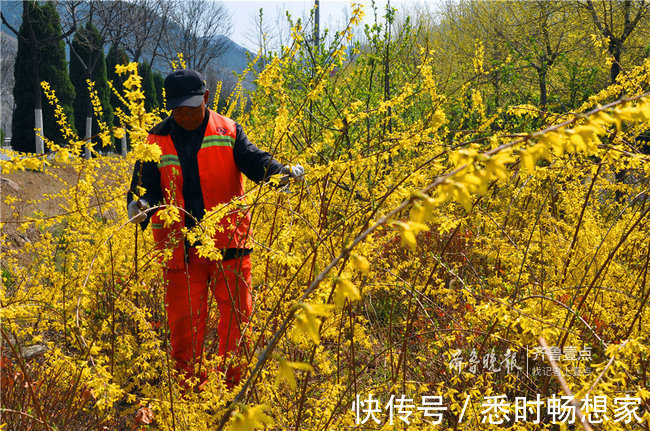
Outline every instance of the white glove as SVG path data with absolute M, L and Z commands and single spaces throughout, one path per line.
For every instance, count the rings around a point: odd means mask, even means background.
M 294 181 L 298 182 L 302 182 L 304 178 L 305 171 L 303 167 L 299 164 L 297 164 L 292 166 L 287 164 L 284 168 L 284 173 L 289 175 Z
M 150 208 L 149 204 L 145 200 L 142 199 L 138 200 L 134 200 L 129 203 L 127 207 L 128 214 L 129 220 L 133 223 L 140 223 L 147 219 L 147 215 L 144 211 Z

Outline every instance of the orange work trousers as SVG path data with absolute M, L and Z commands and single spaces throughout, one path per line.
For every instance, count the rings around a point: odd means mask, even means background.
M 202 358 L 210 291 L 216 301 L 220 315 L 217 330 L 219 338 L 218 353 L 222 357 L 227 353 L 239 354 L 247 342 L 243 333 L 252 311 L 251 282 L 251 262 L 250 255 L 217 262 L 199 256 L 195 248 L 190 248 L 186 268 L 163 271 L 167 286 L 166 293 L 166 305 L 171 341 L 171 354 L 176 363 L 176 369 L 184 373 L 186 377 L 195 376 L 195 366 L 200 363 Z M 236 385 L 241 377 L 240 366 L 224 367 L 228 386 Z M 201 373 L 201 380 L 205 379 L 205 373 Z

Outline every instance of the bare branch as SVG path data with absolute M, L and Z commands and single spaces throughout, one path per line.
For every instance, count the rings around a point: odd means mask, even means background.
M 164 57 L 170 61 L 174 60 L 179 52 L 183 54 L 188 67 L 201 71 L 205 70 L 211 62 L 223 54 L 227 47 L 227 40 L 223 37 L 230 33 L 232 26 L 231 18 L 227 9 L 222 2 L 208 2 L 197 0 L 189 0 L 179 3 L 170 16 L 171 22 L 178 28 L 173 31 L 168 32 L 168 36 L 162 49 Z
M 0 17 L 2 21 L 3 24 L 8 27 L 11 32 L 12 32 L 19 38 L 25 42 L 27 42 L 27 40 L 23 37 L 20 34 L 6 19 L 3 13 L 1 11 L 0 13 Z

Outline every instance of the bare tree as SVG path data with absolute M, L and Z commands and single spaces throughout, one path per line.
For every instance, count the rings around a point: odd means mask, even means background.
M 249 16 L 249 22 L 245 36 L 251 47 L 255 47 L 254 50 L 261 53 L 265 58 L 271 52 L 279 52 L 282 45 L 289 45 L 290 39 L 291 27 L 287 18 L 282 12 L 281 8 L 277 7 L 274 14 L 265 13 L 269 10 L 261 7 L 256 13 L 251 12 Z M 274 19 L 267 18 L 274 15 Z
M 265 21 L 264 16 L 264 9 L 260 8 L 258 12 L 250 15 L 250 24 L 246 33 L 246 38 L 250 43 L 256 47 L 256 51 L 261 53 L 263 57 L 266 57 L 274 45 L 277 35 L 272 31 L 268 20 Z
M 524 68 L 534 71 L 533 75 L 539 90 L 540 107 L 545 108 L 548 102 L 547 84 L 549 72 L 556 64 L 559 58 L 568 53 L 582 49 L 586 38 L 575 39 L 570 36 L 572 12 L 569 2 L 541 0 L 527 2 L 509 1 L 496 3 L 471 0 L 456 8 L 457 13 L 467 13 L 463 19 L 472 27 L 476 26 L 478 34 L 492 54 L 504 56 L 509 50 Z M 497 96 L 501 91 L 499 87 L 501 82 L 500 69 L 493 69 L 487 79 L 494 86 Z
M 621 70 L 621 56 L 623 52 L 625 43 L 642 19 L 647 19 L 650 13 L 650 4 L 644 0 L 606 1 L 599 1 L 594 3 L 592 0 L 587 0 L 582 5 L 588 10 L 595 26 L 600 32 L 604 36 L 608 38 L 608 51 L 614 60 L 611 66 L 610 73 L 610 77 L 613 84 Z
M 174 9 L 170 11 L 169 17 L 173 27 L 169 31 L 162 50 L 166 59 L 173 62 L 177 57 L 178 53 L 182 53 L 189 68 L 204 71 L 210 63 L 224 53 L 227 47 L 228 40 L 224 37 L 230 34 L 232 27 L 231 17 L 225 5 L 221 2 L 213 1 L 189 0 L 178 3 Z
M 152 65 L 161 54 L 164 40 L 171 27 L 170 15 L 183 1 L 173 0 L 95 1 L 91 1 L 94 22 L 103 38 L 108 45 L 123 46 L 133 61 L 145 61 Z

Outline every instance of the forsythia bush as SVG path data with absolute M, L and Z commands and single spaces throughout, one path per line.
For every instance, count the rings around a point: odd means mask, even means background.
M 635 139 L 650 124 L 650 59 L 592 98 L 576 113 L 552 114 L 524 105 L 488 113 L 478 90 L 469 97 L 438 94 L 429 52 L 407 33 L 392 41 L 371 38 L 377 49 L 358 50 L 348 45 L 363 12 L 356 7 L 348 28 L 334 35 L 332 44 L 317 50 L 305 43 L 302 28 L 295 26 L 292 45 L 271 56 L 256 77 L 257 89 L 247 97 L 238 86 L 224 114 L 236 117 L 252 141 L 282 161 L 307 166 L 306 182 L 282 187 L 248 182 L 246 200 L 213 210 L 188 236 L 202 241 L 201 253 L 219 259 L 209 240 L 219 217 L 232 206 L 248 205 L 252 213 L 255 244 L 253 259 L 254 312 L 247 331 L 252 344 L 242 361 L 249 367 L 244 381 L 230 392 L 219 373 L 213 372 L 201 393 L 183 394 L 170 362 L 163 287 L 150 231 L 142 232 L 127 221 L 125 198 L 135 160 L 157 160 L 161 154 L 144 140 L 149 129 L 160 120 L 161 112 L 146 112 L 136 64 L 117 67 L 127 77 L 122 95 L 129 112 L 117 112 L 133 148 L 126 158 L 108 156 L 80 159 L 85 144 L 70 131 L 61 109 L 57 118 L 70 143 L 66 146 L 49 145 L 55 157 L 18 155 L 2 165 L 3 171 L 38 169 L 44 181 L 58 181 L 59 168 L 74 169 L 78 176 L 58 193 L 41 199 L 59 204 L 58 216 L 3 217 L 2 291 L 2 416 L 9 429 L 114 429 L 148 424 L 155 429 L 293 429 L 322 430 L 381 426 L 385 429 L 496 428 L 528 429 L 537 416 L 540 430 L 569 426 L 570 389 L 590 422 L 606 421 L 607 429 L 643 429 L 650 421 L 648 301 L 650 294 L 649 162 Z M 13 248 L 5 235 L 9 229 L 38 231 L 38 239 Z M 387 48 L 402 59 L 399 69 L 382 70 L 377 55 Z M 208 329 L 205 368 L 217 368 L 216 341 Z M 32 360 L 24 352 L 31 345 L 47 345 L 45 354 Z M 4 202 L 17 212 L 27 204 L 6 193 Z M 99 137 L 107 142 L 122 131 L 103 128 Z M 178 208 L 161 208 L 167 218 L 179 217 Z M 56 95 L 43 84 L 50 101 L 56 106 Z M 540 346 L 540 336 L 551 346 L 546 352 Z M 561 368 L 553 374 L 547 357 Z

